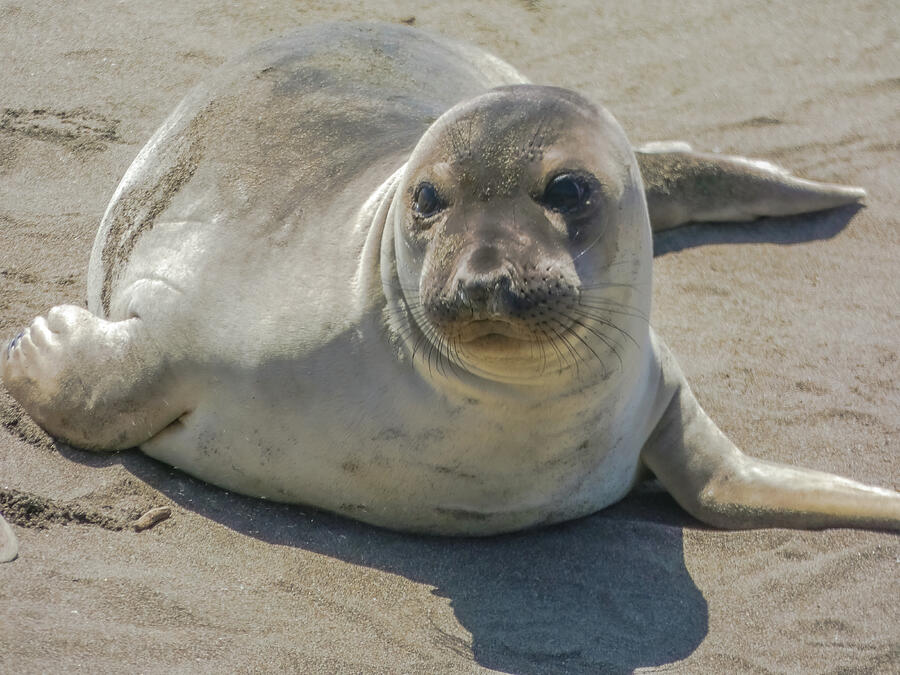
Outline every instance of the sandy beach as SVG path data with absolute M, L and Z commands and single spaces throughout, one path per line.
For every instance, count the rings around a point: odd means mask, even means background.
M 898 138 L 900 134 L 900 13 L 893 2 L 708 2 L 552 3 L 548 1 L 362 2 L 346 8 L 323 2 L 152 2 L 6 0 L 0 4 L 0 335 L 4 341 L 54 304 L 85 304 L 85 273 L 95 231 L 119 180 L 144 143 L 184 95 L 221 63 L 258 42 L 319 21 L 345 19 L 402 22 L 480 45 L 511 63 L 537 83 L 569 87 L 610 108 L 633 142 L 684 139 L 697 148 L 765 158 L 806 177 L 867 188 L 866 206 L 747 224 L 688 226 L 655 239 L 653 326 L 672 348 L 704 408 L 737 445 L 755 456 L 837 473 L 871 484 L 900 489 L 900 258 Z M 0 566 L 0 673 L 92 672 L 525 673 L 883 673 L 900 671 L 900 536 L 863 530 L 717 532 L 686 515 L 656 483 L 648 483 L 613 508 L 563 526 L 487 539 L 453 539 L 395 534 L 306 508 L 246 498 L 207 485 L 133 451 L 100 456 L 54 443 L 0 390 L 0 509 L 20 541 L 19 559 Z M 130 527 L 135 518 L 157 505 L 171 507 L 172 517 L 141 533 Z

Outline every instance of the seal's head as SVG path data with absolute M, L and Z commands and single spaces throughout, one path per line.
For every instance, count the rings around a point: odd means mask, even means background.
M 418 143 L 409 160 L 393 206 L 394 248 L 397 282 L 418 343 L 412 346 L 429 369 L 457 370 L 491 380 L 518 384 L 597 373 L 604 378 L 624 369 L 631 354 L 641 349 L 648 336 L 651 249 L 649 224 L 638 170 L 627 139 L 611 115 L 571 91 L 531 85 L 499 88 L 454 107 L 435 122 Z

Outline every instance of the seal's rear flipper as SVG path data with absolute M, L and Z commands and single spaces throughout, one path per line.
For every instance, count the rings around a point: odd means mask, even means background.
M 764 216 L 784 216 L 827 209 L 860 202 L 867 195 L 862 188 L 816 182 L 792 176 L 787 170 L 762 160 L 693 151 L 689 145 L 681 142 L 648 143 L 636 149 L 635 153 L 644 183 L 652 230 L 658 232 L 691 222 L 726 221 L 748 221 Z
M 0 563 L 9 562 L 15 559 L 18 554 L 18 543 L 14 533 L 6 521 L 0 515 Z
M 675 388 L 675 393 L 657 425 L 642 449 L 641 458 L 681 506 L 698 519 L 713 526 L 730 529 L 776 527 L 816 529 L 830 527 L 851 527 L 900 530 L 900 494 L 892 490 L 872 487 L 831 474 L 759 460 L 743 454 L 708 417 L 696 400 L 670 354 L 662 355 L 664 380 Z

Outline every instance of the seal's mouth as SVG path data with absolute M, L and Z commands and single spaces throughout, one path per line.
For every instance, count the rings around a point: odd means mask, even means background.
M 535 335 L 524 326 L 502 320 L 490 319 L 481 319 L 468 322 L 458 327 L 457 347 L 460 353 L 465 355 L 467 359 L 475 359 L 478 363 L 485 359 L 492 362 L 507 361 L 521 362 L 530 360 L 535 350 Z
M 477 319 L 463 323 L 457 327 L 457 339 L 462 343 L 472 347 L 497 347 L 512 341 L 518 343 L 531 340 L 532 336 L 529 331 L 514 323 L 498 319 Z

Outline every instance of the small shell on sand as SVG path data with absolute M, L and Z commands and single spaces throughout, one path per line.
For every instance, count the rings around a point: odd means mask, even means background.
M 18 543 L 15 535 L 8 523 L 0 515 L 0 563 L 13 561 L 17 557 L 18 551 Z
M 171 507 L 164 506 L 151 509 L 145 513 L 133 523 L 133 529 L 138 532 L 148 529 L 171 516 Z

